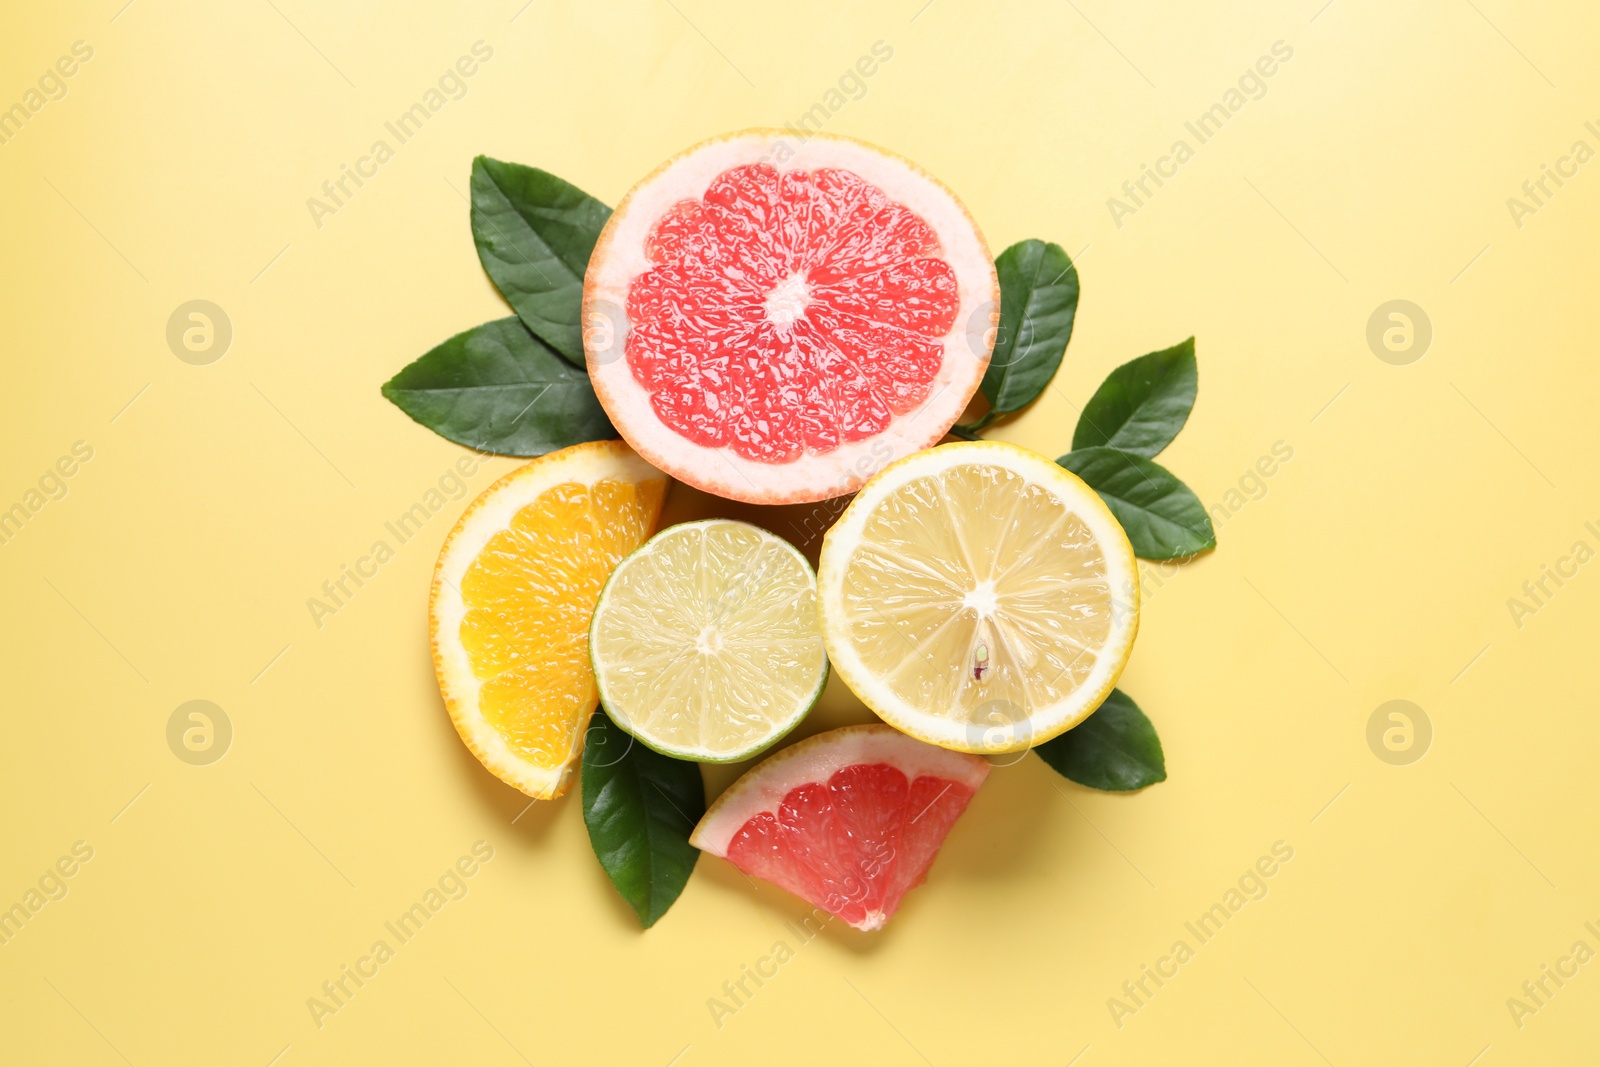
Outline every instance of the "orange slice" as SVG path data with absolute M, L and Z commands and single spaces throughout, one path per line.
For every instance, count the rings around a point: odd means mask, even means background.
M 564 793 L 581 750 L 585 727 L 598 699 L 588 651 L 588 630 L 598 595 L 615 566 L 654 532 L 668 479 L 619 441 L 583 443 L 540 457 L 499 480 L 474 501 L 445 540 L 436 569 L 430 600 L 430 634 L 437 677 L 450 717 L 468 748 L 495 776 L 535 798 L 548 799 Z

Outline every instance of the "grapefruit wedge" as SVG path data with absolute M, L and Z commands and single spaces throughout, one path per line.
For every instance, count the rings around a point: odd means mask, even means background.
M 736 781 L 708 810 L 689 839 L 698 849 L 727 859 L 747 875 L 773 883 L 863 931 L 880 929 L 898 908 L 905 894 L 923 881 L 943 841 L 991 769 L 986 759 L 925 744 L 882 724 L 847 727 L 816 735 L 767 759 Z
M 918 167 L 870 145 L 843 137 L 751 130 L 707 141 L 670 160 L 633 189 L 614 212 L 595 245 L 586 274 L 582 315 L 587 366 L 596 392 L 615 426 L 642 457 L 683 482 L 724 497 L 756 503 L 815 501 L 854 492 L 877 469 L 937 442 L 960 415 L 984 375 L 992 350 L 999 306 L 998 282 L 988 247 L 968 212 L 950 191 Z

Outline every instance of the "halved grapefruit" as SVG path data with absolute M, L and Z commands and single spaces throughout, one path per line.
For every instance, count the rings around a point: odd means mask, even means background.
M 943 841 L 991 769 L 987 760 L 925 744 L 882 724 L 847 727 L 816 735 L 767 759 L 736 781 L 708 810 L 689 839 L 701 851 L 726 858 L 747 875 L 771 882 L 861 930 L 878 930 L 896 912 L 905 893 L 923 881 Z
M 641 456 L 677 479 L 717 495 L 757 503 L 815 501 L 850 493 L 886 464 L 936 443 L 960 415 L 985 374 L 1000 309 L 997 277 L 987 245 L 968 212 L 950 191 L 915 165 L 864 143 L 843 137 L 751 130 L 704 142 L 670 160 L 633 189 L 614 212 L 595 246 L 586 274 L 582 311 L 587 364 L 595 390 L 615 426 Z

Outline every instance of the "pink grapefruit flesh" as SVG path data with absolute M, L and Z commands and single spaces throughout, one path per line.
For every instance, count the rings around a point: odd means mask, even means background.
M 773 883 L 861 930 L 878 930 L 895 913 L 907 891 L 922 883 L 946 836 L 990 771 L 986 759 L 925 744 L 882 724 L 848 727 L 820 734 L 783 750 L 746 773 L 711 806 L 690 838 L 703 851 L 726 858 L 747 875 Z
M 716 139 L 682 153 L 639 184 L 619 206 L 599 238 L 586 275 L 583 315 L 587 364 L 597 393 L 616 427 L 643 457 L 684 482 L 721 496 L 761 503 L 820 500 L 851 492 L 887 463 L 938 442 L 965 407 L 988 366 L 998 314 L 998 286 L 987 245 L 955 195 L 915 166 L 869 145 L 844 138 L 755 130 Z

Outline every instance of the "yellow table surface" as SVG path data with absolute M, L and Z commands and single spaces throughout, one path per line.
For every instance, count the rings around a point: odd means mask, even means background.
M 1600 483 L 1595 454 L 1600 112 L 1593 5 L 1337 0 L 1282 4 L 884 2 L 819 5 L 663 0 L 635 4 L 103 0 L 8 7 L 0 37 L 0 108 L 23 105 L 0 142 L 5 347 L 0 508 L 25 508 L 0 549 L 4 611 L 1 908 L 23 907 L 0 945 L 0 1060 L 8 1064 L 1055 1064 L 1558 1064 L 1590 1062 L 1600 1044 L 1600 930 L 1594 644 L 1600 611 Z M 426 652 L 425 597 L 436 550 L 465 502 L 451 499 L 333 614 L 316 620 L 307 605 L 465 454 L 386 403 L 378 385 L 441 338 L 507 312 L 477 264 L 464 194 L 475 153 L 540 165 L 612 203 L 662 159 L 705 136 L 807 116 L 916 159 L 962 195 L 996 250 L 1028 236 L 1058 241 L 1078 259 L 1085 293 L 1066 365 L 1040 403 L 993 435 L 1058 455 L 1085 398 L 1115 364 L 1197 334 L 1202 389 L 1192 421 L 1161 459 L 1218 510 L 1218 550 L 1178 570 L 1150 569 L 1141 636 L 1122 683 L 1159 726 L 1171 779 L 1134 796 L 1073 786 L 1032 757 L 995 772 L 886 933 L 796 933 L 806 907 L 708 857 L 665 919 L 643 934 L 592 858 L 575 796 L 530 808 L 469 756 L 444 715 Z M 233 730 L 223 759 L 191 766 L 168 746 L 168 719 L 191 699 L 215 703 Z M 196 298 L 222 308 L 233 334 L 223 358 L 201 366 L 174 357 L 167 320 Z M 1368 319 L 1390 300 L 1411 301 L 1432 325 L 1429 349 L 1377 358 Z M 407 942 L 387 929 L 479 843 L 480 862 Z M 1368 719 L 1391 699 L 1414 703 L 1410 752 L 1368 746 Z M 471 78 L 445 78 L 436 111 L 402 144 L 386 129 L 478 47 Z M 869 717 L 836 681 L 801 734 Z M 803 510 L 726 509 L 800 540 Z M 307 202 L 358 164 L 370 175 L 329 212 Z M 708 515 L 716 504 L 680 487 L 666 518 Z M 1203 940 L 1189 927 L 1219 903 L 1228 919 Z M 515 462 L 495 458 L 468 480 L 474 494 Z M 874 48 L 891 53 L 868 78 L 848 75 Z M 343 978 L 336 1012 L 307 1007 Z M 393 958 L 360 965 L 381 939 Z

